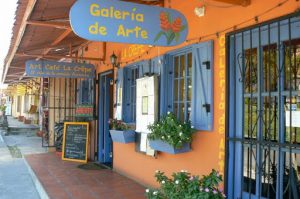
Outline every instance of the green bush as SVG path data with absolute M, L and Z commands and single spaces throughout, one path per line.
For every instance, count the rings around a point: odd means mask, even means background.
M 129 128 L 127 124 L 120 120 L 114 119 L 109 119 L 108 124 L 109 122 L 109 128 L 112 130 L 118 130 L 122 131 L 130 129 Z
M 0 111 L 4 112 L 6 110 L 6 106 L 4 105 L 0 105 Z
M 178 149 L 178 148 L 182 148 L 183 144 L 186 143 L 191 143 L 192 141 L 192 135 L 194 131 L 191 126 L 191 125 L 190 121 L 186 122 L 183 122 L 179 121 L 173 113 L 168 112 L 168 114 L 164 117 L 163 117 L 158 121 L 151 125 L 148 125 L 148 129 L 149 129 L 151 133 L 147 135 L 150 140 L 161 140 L 165 142 Z
M 210 174 L 206 176 L 204 175 L 200 180 L 199 176 L 193 176 L 186 171 L 182 170 L 181 172 L 173 173 L 172 178 L 168 178 L 164 173 L 160 171 L 156 171 L 155 178 L 156 176 L 156 181 L 160 184 L 160 188 L 156 189 L 147 189 L 145 194 L 148 199 L 222 199 L 226 198 L 225 194 L 219 189 L 219 183 L 222 182 L 222 177 L 216 170 L 212 170 Z

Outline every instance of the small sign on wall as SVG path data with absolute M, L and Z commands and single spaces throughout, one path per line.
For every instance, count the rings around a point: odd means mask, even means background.
M 26 76 L 37 77 L 43 77 L 64 78 L 94 78 L 95 76 L 95 69 L 94 65 L 90 64 L 78 63 L 72 63 L 60 62 L 50 61 L 38 60 L 40 61 L 32 60 L 28 60 L 30 61 L 26 61 L 26 66 L 25 70 L 26 72 Z
M 92 105 L 86 104 L 77 104 L 76 107 L 75 112 L 75 116 L 78 117 L 85 117 L 89 118 L 93 117 L 93 107 L 95 107 L 91 104 Z

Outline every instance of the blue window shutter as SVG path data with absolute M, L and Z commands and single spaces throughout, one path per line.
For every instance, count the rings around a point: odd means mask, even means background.
M 76 89 L 77 93 L 76 91 L 77 95 L 76 93 L 77 97 L 76 95 L 77 99 L 76 102 L 77 104 L 81 104 L 82 95 L 82 91 L 81 86 L 82 84 L 82 80 L 78 79 L 77 82 Z
M 117 119 L 123 119 L 124 102 L 124 71 L 124 69 L 123 68 L 119 68 L 117 73 L 116 90 L 117 102 L 116 100 L 117 109 L 121 109 L 118 111 L 120 112 L 119 115 L 117 113 Z M 122 95 L 120 96 L 118 98 L 118 95 Z M 122 93 L 119 93 L 120 92 Z
M 173 102 L 173 73 L 172 56 L 165 54 L 163 57 L 162 66 L 161 64 L 160 71 L 160 116 L 162 116 L 166 115 L 168 111 L 172 112 L 173 108 L 172 106 Z
M 81 90 L 82 94 L 81 98 L 82 96 L 81 100 L 81 104 L 88 104 L 89 102 L 89 90 L 90 92 L 89 87 L 89 80 L 85 80 L 81 81 Z
M 130 88 L 131 74 L 131 70 L 128 69 L 130 68 L 124 68 L 123 81 L 123 121 L 126 122 L 130 122 L 130 112 L 129 114 L 130 108 Z
M 212 130 L 213 126 L 213 72 L 212 74 L 213 66 L 213 41 L 203 43 L 199 44 L 193 46 L 193 66 L 192 73 L 193 71 L 192 78 L 192 101 L 191 122 L 195 129 L 202 130 Z

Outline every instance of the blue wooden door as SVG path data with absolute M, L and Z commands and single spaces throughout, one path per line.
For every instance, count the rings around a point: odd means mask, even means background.
M 112 101 L 113 97 L 113 85 L 112 72 L 107 72 L 109 73 L 104 73 L 99 75 L 99 112 L 98 133 L 99 131 L 98 138 L 98 159 L 100 162 L 109 166 L 112 166 L 112 140 L 109 131 L 109 123 L 108 125 L 109 118 L 112 118 L 113 106 Z

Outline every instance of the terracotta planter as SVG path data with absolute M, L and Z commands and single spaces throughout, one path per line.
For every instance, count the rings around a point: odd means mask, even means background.
M 124 143 L 134 143 L 135 141 L 135 131 L 133 130 L 127 130 L 123 131 L 119 130 L 110 130 L 111 137 L 113 142 Z
M 44 133 L 43 131 L 39 131 L 37 133 L 36 131 L 36 135 L 39 137 L 42 137 Z
M 55 153 L 60 159 L 62 156 L 62 152 L 58 151 L 56 151 Z
M 150 147 L 155 150 L 168 153 L 171 154 L 175 154 L 189 152 L 191 150 L 190 145 L 190 143 L 185 143 L 182 148 L 178 149 L 175 148 L 169 144 L 161 140 L 149 140 Z

